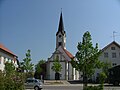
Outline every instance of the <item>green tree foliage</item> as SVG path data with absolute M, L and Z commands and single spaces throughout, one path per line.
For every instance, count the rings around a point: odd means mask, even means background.
M 46 61 L 44 60 L 40 60 L 35 66 L 35 76 L 34 74 L 35 78 L 37 78 L 41 79 L 41 77 L 40 77 L 42 74 L 44 78 L 46 71 Z
M 101 68 L 102 64 L 98 59 L 98 57 L 99 57 L 101 53 L 99 49 L 98 48 L 98 44 L 96 43 L 95 47 L 93 47 L 92 40 L 90 33 L 88 31 L 84 33 L 82 40 L 82 42 L 79 42 L 77 48 L 78 50 L 75 56 L 77 58 L 76 62 L 75 60 L 71 60 L 71 62 L 72 66 L 78 70 L 79 71 L 83 72 L 83 78 L 84 86 L 87 86 L 87 82 L 89 77 L 91 77 L 94 73 L 96 68 Z
M 5 65 L 5 69 L 4 73 L 2 72 L 0 72 L 0 90 L 24 90 L 24 79 L 23 74 L 22 74 L 18 72 L 16 72 L 15 68 L 13 63 L 6 62 Z
M 4 90 L 4 75 L 0 69 L 0 90 Z
M 54 62 L 52 67 L 50 68 L 57 73 L 61 72 L 62 68 L 62 64 L 61 66 L 58 55 L 55 60 L 54 58 Z
M 14 73 L 15 71 L 15 67 L 11 61 L 11 63 L 7 62 L 5 64 L 5 72 L 8 77 L 9 75 Z
M 106 75 L 107 77 L 108 75 L 108 69 L 112 67 L 112 65 L 110 61 L 106 60 L 103 65 L 102 69 L 102 73 L 103 71 Z
M 24 70 L 28 73 L 28 72 L 32 72 L 33 70 L 33 66 L 35 65 L 31 63 L 32 58 L 31 60 L 31 56 L 30 52 L 32 52 L 28 49 L 26 53 L 26 57 L 23 59 L 24 63 L 23 61 L 23 66 Z
M 107 82 L 108 80 L 107 76 L 108 78 L 108 69 L 111 68 L 111 62 L 107 60 L 103 63 L 102 67 L 102 71 L 98 77 L 98 80 L 102 87 L 103 87 L 104 82 Z

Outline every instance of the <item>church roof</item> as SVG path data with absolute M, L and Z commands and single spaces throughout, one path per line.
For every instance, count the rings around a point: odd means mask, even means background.
M 0 42 L 0 49 L 14 56 L 17 56 L 15 54 L 8 49 L 2 44 Z
M 61 12 L 59 24 L 58 30 L 56 34 L 57 36 L 60 31 L 63 35 L 65 34 L 63 21 L 62 14 L 62 12 Z
M 63 48 L 63 49 L 68 56 L 69 57 L 70 57 L 71 59 L 75 57 L 70 53 L 70 52 Z

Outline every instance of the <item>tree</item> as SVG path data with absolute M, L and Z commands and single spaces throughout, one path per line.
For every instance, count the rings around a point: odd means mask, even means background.
M 108 81 L 108 77 L 107 79 L 108 75 L 108 72 L 109 68 L 113 67 L 112 66 L 110 61 L 106 60 L 103 65 L 102 67 L 102 71 L 99 76 L 98 78 L 100 83 L 102 84 L 103 86 L 104 81 Z M 101 78 L 102 78 L 102 79 L 101 80 Z M 102 82 L 103 83 L 101 83 L 101 82 Z
M 11 62 L 12 63 L 6 62 L 5 65 L 5 73 L 2 73 L 1 71 L 1 75 L 0 80 L 1 81 L 3 82 L 1 83 L 0 81 L 0 89 L 1 90 L 24 90 L 24 79 L 23 74 L 20 73 L 15 70 L 15 67 L 13 63 Z M 2 84 L 2 86 L 1 85 Z
M 35 76 L 34 74 L 35 78 L 41 79 L 44 79 L 46 71 L 46 61 L 44 60 L 40 60 L 35 66 Z M 40 77 L 42 74 L 43 78 Z
M 26 57 L 22 60 L 24 61 L 23 64 L 24 70 L 27 72 L 32 72 L 33 71 L 33 67 L 35 65 L 31 63 L 31 59 L 32 61 L 31 56 L 30 52 L 31 52 L 28 48 L 26 55 Z
M 88 31 L 84 33 L 82 40 L 82 42 L 79 42 L 77 48 L 78 50 L 75 56 L 77 60 L 75 61 L 76 60 L 71 60 L 71 63 L 74 68 L 76 68 L 76 70 L 81 71 L 83 74 L 83 80 L 84 86 L 83 88 L 87 86 L 88 78 L 92 76 L 94 73 L 96 68 L 100 68 L 102 64 L 98 59 L 98 57 L 99 57 L 101 53 L 99 49 L 98 50 L 98 46 L 97 42 L 95 47 L 94 48 L 91 40 L 92 40 L 90 33 Z
M 12 63 L 6 62 L 5 65 L 5 72 L 7 76 L 10 76 L 11 73 L 12 75 L 15 71 L 15 67 L 13 63 L 11 62 Z
M 112 65 L 110 61 L 106 60 L 103 65 L 102 72 L 103 72 L 107 75 L 105 76 L 108 76 L 108 69 L 112 67 Z
M 60 76 L 59 75 L 59 71 L 60 73 L 62 69 L 62 65 L 60 64 L 59 57 L 57 55 L 55 60 L 54 58 L 53 66 L 51 68 L 54 72 L 55 70 L 55 78 L 56 80 L 56 75 Z M 59 77 L 58 76 L 58 78 L 59 78 Z
M 34 76 L 33 69 L 34 64 L 32 64 L 32 62 L 30 61 L 32 61 L 30 52 L 32 52 L 28 49 L 26 53 L 26 57 L 22 60 L 24 61 L 20 63 L 20 70 L 24 72 L 25 72 L 26 76 L 25 74 L 26 78 L 29 78 Z

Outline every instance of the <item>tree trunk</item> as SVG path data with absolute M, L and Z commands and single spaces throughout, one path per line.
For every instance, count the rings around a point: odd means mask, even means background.
M 87 87 L 88 82 L 88 78 L 85 72 L 83 72 L 83 90 Z

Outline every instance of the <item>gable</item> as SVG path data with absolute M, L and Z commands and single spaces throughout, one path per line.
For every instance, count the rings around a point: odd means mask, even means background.
M 57 56 L 58 56 L 60 61 L 72 61 L 70 60 L 74 58 L 74 57 L 70 52 L 60 46 L 52 55 L 49 59 L 48 57 L 48 61 L 53 61 L 56 57 Z
M 120 50 L 120 45 L 116 42 L 114 41 L 112 42 L 103 48 L 102 51 L 103 52 L 107 50 L 111 50 L 112 47 L 115 47 L 117 49 L 115 50 Z
M 53 62 L 54 60 L 54 58 L 55 60 L 58 55 L 60 61 L 64 61 L 65 59 L 64 55 L 58 50 L 56 50 L 52 55 L 49 59 L 48 57 L 48 61 Z

